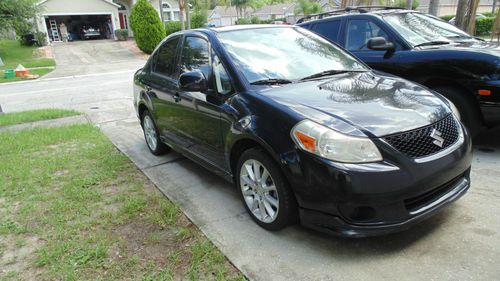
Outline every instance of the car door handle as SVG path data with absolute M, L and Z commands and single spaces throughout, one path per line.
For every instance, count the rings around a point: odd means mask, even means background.
M 174 101 L 177 103 L 181 101 L 181 95 L 180 97 L 179 93 L 175 93 L 173 96 Z

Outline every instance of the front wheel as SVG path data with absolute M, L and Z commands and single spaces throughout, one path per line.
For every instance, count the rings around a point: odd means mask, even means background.
M 169 149 L 160 139 L 159 135 L 158 130 L 152 117 L 149 111 L 145 111 L 142 116 L 141 121 L 145 139 L 148 147 L 152 154 L 157 155 L 162 155 L 166 153 Z
M 297 205 L 293 194 L 279 168 L 274 161 L 262 149 L 254 148 L 244 152 L 241 156 L 238 162 L 237 169 L 236 183 L 246 209 L 254 221 L 262 227 L 268 230 L 277 230 L 282 229 L 288 225 L 294 223 L 297 219 Z

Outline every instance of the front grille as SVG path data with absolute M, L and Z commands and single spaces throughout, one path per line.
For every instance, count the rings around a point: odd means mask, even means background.
M 437 153 L 455 143 L 458 139 L 459 134 L 457 122 L 451 114 L 441 120 L 430 125 L 413 130 L 401 133 L 390 135 L 383 138 L 383 139 L 396 149 L 410 158 L 418 158 L 428 156 Z M 431 137 L 431 133 L 435 129 L 441 133 L 440 137 L 444 139 L 442 147 L 434 144 L 435 139 Z

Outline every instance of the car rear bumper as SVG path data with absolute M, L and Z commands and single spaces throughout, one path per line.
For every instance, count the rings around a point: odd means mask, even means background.
M 286 174 L 293 189 L 299 205 L 301 223 L 305 226 L 329 233 L 345 236 L 359 237 L 377 235 L 404 230 L 430 216 L 464 194 L 470 186 L 470 168 L 472 157 L 470 138 L 465 131 L 463 141 L 452 149 L 423 161 L 408 158 L 386 143 L 376 142 L 384 158 L 384 162 L 363 164 L 343 164 L 332 162 L 299 150 L 297 151 L 296 160 L 288 155 L 289 163 Z

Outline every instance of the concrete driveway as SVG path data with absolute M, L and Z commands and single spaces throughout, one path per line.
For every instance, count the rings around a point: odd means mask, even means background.
M 48 78 L 73 76 L 114 72 L 120 72 L 140 68 L 144 64 L 144 60 L 132 51 L 134 49 L 126 47 L 131 46 L 130 42 L 120 42 L 112 40 L 91 40 L 87 41 L 79 41 L 60 43 L 55 43 L 52 45 L 53 53 L 57 63 L 56 70 L 43 77 Z
M 252 280 L 500 280 L 500 151 L 500 129 L 487 132 L 482 138 L 488 141 L 476 147 L 472 172 L 472 188 L 464 197 L 435 216 L 407 232 L 367 239 L 343 239 L 327 236 L 295 226 L 279 232 L 268 232 L 258 227 L 245 212 L 236 192 L 231 186 L 201 167 L 175 153 L 160 157 L 154 157 L 148 152 L 132 106 L 131 82 L 133 71 L 125 73 L 110 73 L 93 76 L 36 81 L 18 84 L 0 85 L 0 104 L 6 112 L 36 108 L 55 107 L 73 108 L 87 113 L 95 124 L 99 125 L 105 134 L 172 200 L 178 203 L 187 215 L 224 253 L 234 264 Z

